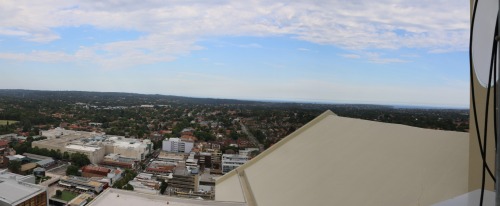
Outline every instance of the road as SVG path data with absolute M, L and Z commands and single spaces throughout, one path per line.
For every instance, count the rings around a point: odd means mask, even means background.
M 258 145 L 260 153 L 261 152 L 265 151 L 264 150 L 264 145 L 259 143 L 259 141 L 254 137 L 252 133 L 250 133 L 245 125 L 241 122 L 239 122 L 242 130 L 248 137 L 248 138 L 253 144 Z
M 160 148 L 158 149 L 156 149 L 149 157 L 145 158 L 146 159 L 140 162 L 145 165 L 147 169 L 150 163 L 151 165 L 151 160 L 155 160 L 158 156 L 161 150 Z M 145 168 L 144 169 L 142 168 L 138 168 L 140 169 L 135 170 L 140 173 L 141 172 L 143 172 Z

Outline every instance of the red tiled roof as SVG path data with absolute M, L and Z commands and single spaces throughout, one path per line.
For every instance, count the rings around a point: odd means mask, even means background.
M 172 172 L 175 167 L 176 166 L 160 166 L 156 167 L 149 167 L 145 170 L 147 171 L 152 172 Z
M 2 147 L 7 146 L 9 142 L 4 140 L 0 140 L 0 147 Z
M 197 141 L 197 138 L 195 136 L 189 135 L 182 135 L 181 138 L 182 141 L 188 141 L 192 142 Z
M 102 167 L 98 167 L 89 165 L 87 166 L 82 167 L 82 172 L 95 174 L 102 175 L 107 175 L 111 170 L 107 168 Z

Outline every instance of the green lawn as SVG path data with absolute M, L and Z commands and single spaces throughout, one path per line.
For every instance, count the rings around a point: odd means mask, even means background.
M 69 201 L 73 199 L 79 195 L 78 193 L 74 193 L 69 191 L 63 190 L 62 193 L 61 197 L 56 197 L 58 196 L 54 195 L 53 198 L 60 199 L 68 202 Z
M 7 125 L 7 123 L 11 124 L 18 123 L 18 121 L 12 120 L 0 120 L 0 125 Z

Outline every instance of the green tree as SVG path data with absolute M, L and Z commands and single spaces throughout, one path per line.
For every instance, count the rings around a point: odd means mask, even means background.
M 56 195 L 57 197 L 61 197 L 62 195 L 62 191 L 60 190 L 56 190 Z
M 167 187 L 167 183 L 163 180 L 161 181 L 160 190 L 160 194 L 164 194 L 165 191 Z
M 23 132 L 29 132 L 31 129 L 31 124 L 30 120 L 26 119 L 22 120 L 21 120 L 23 127 Z
M 126 184 L 123 188 L 123 189 L 128 190 L 129 190 L 133 191 L 134 189 L 134 187 L 132 185 L 128 184 Z
M 78 169 L 79 171 L 79 167 L 78 167 L 74 165 L 70 165 L 67 167 L 66 174 L 66 175 L 70 176 L 68 175 L 78 176 L 80 175 Z
M 250 131 L 256 138 L 260 143 L 263 143 L 266 137 L 264 133 L 260 130 L 250 130 Z
M 238 133 L 233 130 L 233 132 L 232 130 L 229 136 L 231 137 L 231 139 L 236 140 L 237 140 L 239 136 Z
M 121 179 L 117 181 L 113 184 L 113 188 L 123 189 L 127 189 L 133 190 L 133 188 L 130 184 L 130 186 L 127 185 L 129 181 L 134 179 L 137 174 L 136 172 L 132 170 L 126 169 L 123 173 Z
M 251 152 L 250 152 L 249 156 L 252 158 L 258 156 L 256 155 L 260 154 L 260 151 L 256 150 L 255 150 Z
M 216 139 L 214 135 L 210 134 L 209 132 L 201 131 L 196 131 L 195 133 L 194 131 L 194 136 L 196 136 L 199 140 L 210 141 L 214 141 Z
M 87 165 L 91 163 L 87 156 L 85 154 L 79 153 L 74 153 L 70 155 L 70 161 L 76 165 L 76 166 L 81 167 Z
M 9 165 L 8 168 L 11 172 L 16 173 L 20 173 L 21 169 L 21 165 L 22 165 L 21 161 L 9 161 Z
M 61 155 L 60 150 L 55 150 L 51 149 L 49 152 L 49 156 L 57 160 L 61 159 Z
M 62 156 L 62 159 L 65 160 L 70 160 L 70 158 L 69 153 L 65 151 Z
M 31 142 L 25 141 L 27 142 L 19 143 L 15 144 L 14 147 L 13 147 L 17 154 L 22 154 L 26 152 L 28 152 L 31 147 Z

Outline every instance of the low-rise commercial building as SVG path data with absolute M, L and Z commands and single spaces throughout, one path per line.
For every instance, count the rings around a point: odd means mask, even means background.
M 173 178 L 168 182 L 170 187 L 175 188 L 173 189 L 177 192 L 193 192 L 198 191 L 199 185 L 199 177 L 198 172 L 197 172 L 193 174 L 191 170 L 187 169 L 185 165 L 183 164 L 179 164 L 176 168 L 173 175 Z
M 103 190 L 104 186 L 104 184 L 100 182 L 89 179 L 91 178 L 72 176 L 62 176 L 59 182 L 59 185 L 64 187 L 73 188 L 83 191 L 90 191 L 95 193 L 99 193 Z
M 139 173 L 135 178 L 127 183 L 134 187 L 134 191 L 137 191 L 143 193 L 154 194 L 158 194 L 159 192 L 160 186 L 160 182 L 157 181 L 153 179 L 153 174 L 143 173 Z
M 83 206 L 88 203 L 88 199 L 91 199 L 92 197 L 92 195 L 87 193 L 83 193 L 78 196 L 70 201 L 68 203 L 69 206 Z
M 163 151 L 162 150 L 156 159 L 156 160 L 165 162 L 170 163 L 176 164 L 181 161 L 183 161 L 186 159 L 186 155 L 177 153 L 174 153 Z
M 106 138 L 102 140 L 102 144 L 103 144 L 106 150 L 106 154 L 115 153 L 113 154 L 118 154 L 121 158 L 125 158 L 139 161 L 145 159 L 146 155 L 150 154 L 153 150 L 153 143 L 149 140 L 140 140 L 128 138 L 117 136 L 106 137 Z
M 60 138 L 60 137 L 72 135 L 89 137 L 97 135 L 101 135 L 101 133 L 79 132 L 81 131 L 67 130 L 66 129 L 59 127 L 57 127 L 57 128 L 49 130 L 44 130 L 40 131 L 40 135 L 46 137 L 48 138 L 46 139 L 53 139 Z
M 37 185 L 33 183 L 30 183 L 32 178 L 28 176 L 23 176 L 7 172 L 4 170 L 0 172 L 0 205 L 4 206 L 16 206 L 20 205 L 41 206 L 47 206 L 48 204 L 47 188 L 42 186 Z
M 21 165 L 21 173 L 25 175 L 31 174 L 34 169 L 38 166 L 36 163 L 28 163 Z
M 45 168 L 55 164 L 56 163 L 54 159 L 51 157 L 50 157 L 39 155 L 28 153 L 23 153 L 23 157 L 24 155 L 26 159 L 32 162 L 34 162 L 41 167 Z
M 117 154 L 109 154 L 105 156 L 103 161 L 99 164 L 107 166 L 122 168 L 127 169 L 132 169 L 137 167 L 136 161 L 124 158 L 122 158 Z
M 83 177 L 106 177 L 111 171 L 112 170 L 104 167 L 100 167 L 89 165 L 88 165 L 81 168 L 82 173 L 81 171 Z
M 104 148 L 96 145 L 75 144 L 70 144 L 65 147 L 64 146 L 64 151 L 69 153 L 70 154 L 77 153 L 81 153 L 86 155 L 89 159 L 91 163 L 96 164 L 102 161 L 105 154 L 105 152 Z
M 176 165 L 172 163 L 165 162 L 159 161 L 152 161 L 148 166 L 145 171 L 154 174 L 167 175 L 173 172 L 176 167 Z
M 47 131 L 42 131 L 42 134 L 51 137 L 45 140 L 36 141 L 32 143 L 32 147 L 45 148 L 49 150 L 58 150 L 62 152 L 75 153 L 82 153 L 88 156 L 90 160 L 93 164 L 97 164 L 101 162 L 107 154 L 113 153 L 118 155 L 122 158 L 138 161 L 144 160 L 146 155 L 150 154 L 153 150 L 153 143 L 149 140 L 140 140 L 127 138 L 119 136 L 107 136 L 101 133 L 79 131 L 65 130 L 57 127 L 56 129 Z
M 206 168 L 211 168 L 212 166 L 212 154 L 207 152 L 199 152 L 199 153 L 195 155 L 195 159 L 199 160 L 198 161 L 198 164 L 203 171 Z
M 253 151 L 254 152 L 258 152 L 259 150 L 259 148 L 246 148 L 242 150 L 239 150 L 239 154 L 241 155 L 250 157 Z
M 222 173 L 225 174 L 244 164 L 249 160 L 248 156 L 236 154 L 223 154 L 222 157 Z

